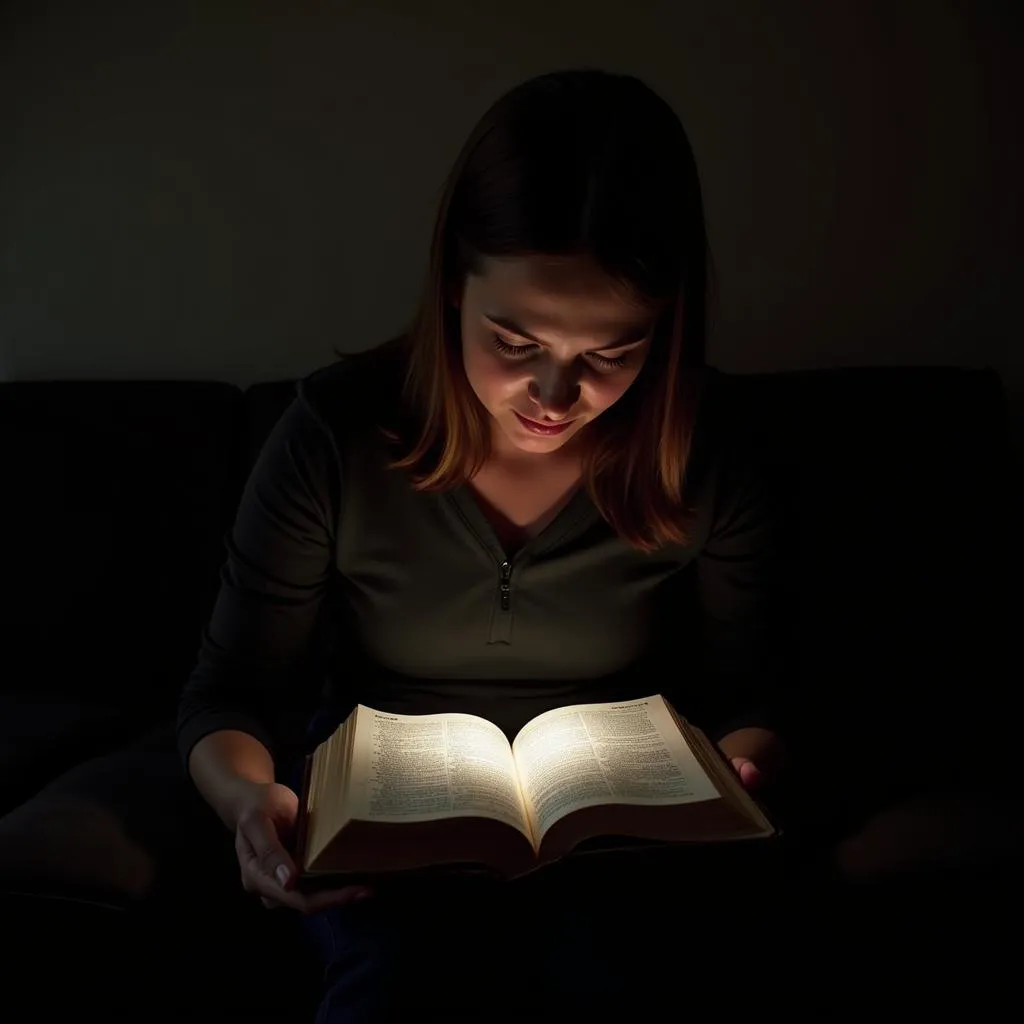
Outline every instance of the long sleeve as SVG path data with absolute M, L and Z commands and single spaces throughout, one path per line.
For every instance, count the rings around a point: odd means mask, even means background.
M 738 727 L 759 726 L 784 733 L 787 703 L 792 698 L 793 671 L 791 637 L 793 613 L 782 510 L 780 478 L 748 432 L 730 429 L 721 454 L 712 524 L 708 538 L 696 560 L 696 602 L 704 653 L 704 728 L 716 739 Z
M 301 704 L 299 689 L 309 682 L 310 643 L 333 569 L 334 534 L 340 491 L 340 461 L 332 439 L 305 400 L 301 384 L 298 394 L 270 434 L 246 484 L 232 530 L 226 539 L 227 555 L 218 596 L 203 638 L 197 664 L 183 691 L 178 710 L 177 734 L 179 751 L 185 765 L 195 743 L 214 730 L 235 729 L 254 735 L 274 753 L 278 744 L 281 709 Z

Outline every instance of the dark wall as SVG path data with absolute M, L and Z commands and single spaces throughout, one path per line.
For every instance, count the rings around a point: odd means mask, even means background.
M 709 352 L 724 369 L 755 370 L 875 363 L 936 363 L 999 368 L 1019 416 L 1024 400 L 1024 357 L 1021 353 L 1019 180 L 1024 179 L 1017 108 L 1021 4 L 940 0 L 796 0 L 632 1 L 619 5 L 528 0 L 495 6 L 462 0 L 321 3 L 107 2 L 7 3 L 0 16 L 1 172 L 0 377 L 207 377 L 242 382 L 304 372 L 329 359 L 332 348 L 361 349 L 402 326 L 416 297 L 433 207 L 444 174 L 473 121 L 499 92 L 527 76 L 561 66 L 592 64 L 642 75 L 677 108 L 691 135 L 702 172 L 711 238 L 720 277 L 720 307 Z

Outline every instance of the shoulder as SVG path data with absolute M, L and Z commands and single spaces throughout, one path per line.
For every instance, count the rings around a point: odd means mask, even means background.
M 705 491 L 719 481 L 723 473 L 728 475 L 737 468 L 735 464 L 738 456 L 742 463 L 742 437 L 746 430 L 730 376 L 713 367 L 706 367 L 702 375 L 697 410 L 691 439 L 686 472 L 691 490 Z
M 299 380 L 296 389 L 296 405 L 337 443 L 389 423 L 401 400 L 403 360 L 400 339 L 394 339 L 372 349 L 344 356 Z
M 769 433 L 756 420 L 756 406 L 750 399 L 750 375 L 733 375 L 710 367 L 705 374 L 700 407 L 694 433 L 692 453 L 694 473 L 705 486 L 700 488 L 707 502 L 713 532 L 734 521 L 737 516 L 754 514 L 767 516 L 773 513 L 777 504 L 779 482 L 765 440 Z
M 750 432 L 749 415 L 749 405 L 744 401 L 742 375 L 733 375 L 713 367 L 709 367 L 704 370 L 696 432 L 711 447 L 720 450 L 738 442 Z
M 730 374 L 715 368 L 707 368 L 705 372 L 699 409 L 694 434 L 694 445 L 704 459 L 720 471 L 727 470 L 743 473 L 744 468 L 754 470 L 761 464 L 766 434 L 763 424 L 756 423 L 756 406 L 751 400 L 750 375 Z

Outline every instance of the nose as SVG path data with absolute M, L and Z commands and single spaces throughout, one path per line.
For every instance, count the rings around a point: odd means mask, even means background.
M 528 392 L 533 404 L 544 419 L 559 421 L 566 419 L 570 411 L 577 402 L 580 395 L 578 376 L 569 368 L 552 366 L 538 372 L 529 383 Z

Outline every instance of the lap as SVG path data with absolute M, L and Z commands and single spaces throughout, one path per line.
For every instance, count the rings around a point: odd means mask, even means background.
M 324 966 L 324 990 L 317 1024 L 388 1020 L 401 1013 L 444 1011 L 447 1018 L 459 1011 L 483 1020 L 494 1003 L 495 994 L 510 977 L 509 965 L 514 962 L 501 886 L 481 880 L 433 880 L 429 884 L 408 882 L 381 885 L 372 899 L 332 909 L 301 919 L 301 928 Z
M 710 873 L 714 858 L 682 858 L 644 866 L 629 858 L 598 856 L 558 865 L 509 883 L 472 879 L 382 885 L 373 899 L 305 918 L 303 928 L 327 968 L 320 1024 L 381 1019 L 398 1011 L 446 1010 L 488 1020 L 496 1010 L 512 1015 L 533 1009 L 595 1010 L 617 1005 L 636 1008 L 647 991 L 660 1002 L 661 993 L 636 979 L 678 977 L 681 970 L 705 983 L 716 965 L 733 970 L 722 958 L 721 938 L 734 928 L 747 933 L 755 926 L 738 921 L 730 913 L 754 912 L 752 907 L 729 911 L 730 900 L 720 896 L 699 911 L 700 895 L 719 890 Z M 766 892 L 754 871 L 738 890 Z M 686 860 L 690 878 L 678 878 L 679 860 Z

